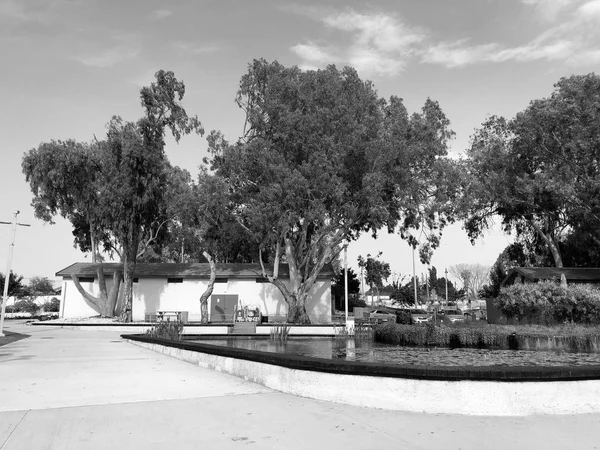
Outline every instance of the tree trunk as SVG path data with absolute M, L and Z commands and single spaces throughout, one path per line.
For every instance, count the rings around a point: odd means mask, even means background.
M 306 310 L 306 294 L 291 294 L 286 300 L 288 304 L 287 322 L 297 324 L 310 324 L 311 322 Z
M 562 268 L 563 266 L 562 256 L 559 249 L 557 244 L 555 243 L 553 239 L 549 239 L 548 241 L 549 243 L 549 247 L 555 263 L 556 268 Z
M 208 324 L 208 300 L 212 294 L 215 280 L 216 276 L 216 270 L 214 261 L 209 252 L 203 251 L 203 255 L 209 263 L 210 269 L 210 277 L 208 285 L 206 289 L 200 298 L 201 322 L 203 324 Z
M 73 274 L 71 277 L 78 292 L 90 303 L 97 309 L 101 317 L 112 317 L 111 311 L 106 293 L 106 289 L 104 276 L 102 266 L 97 271 L 100 287 L 100 296 L 96 297 L 86 291 L 81 285 L 77 276 Z
M 533 222 L 529 222 L 546 243 L 551 253 L 555 263 L 555 267 L 562 268 L 563 266 L 562 256 L 557 242 L 552 232 L 547 234 L 540 226 Z
M 123 267 L 124 289 L 123 308 L 120 315 L 120 322 L 132 322 L 133 281 L 139 247 L 139 230 L 132 225 L 125 241 L 123 244 Z
M 121 312 L 119 320 L 122 322 L 132 322 L 132 312 L 133 282 L 135 266 L 135 262 L 130 262 L 127 257 L 124 262 L 123 276 L 124 278 L 124 293 L 123 308 Z
M 121 284 L 123 279 L 123 275 L 121 271 L 116 270 L 113 274 L 113 284 L 110 292 L 108 295 L 107 310 L 110 315 L 107 317 L 114 317 L 117 302 Z

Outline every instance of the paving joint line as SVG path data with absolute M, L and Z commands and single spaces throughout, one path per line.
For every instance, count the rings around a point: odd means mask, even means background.
M 3 448 L 20 425 L 24 419 L 29 413 L 31 410 L 28 409 L 23 415 L 19 421 L 13 429 L 9 434 L 5 440 L 0 446 L 0 450 Z

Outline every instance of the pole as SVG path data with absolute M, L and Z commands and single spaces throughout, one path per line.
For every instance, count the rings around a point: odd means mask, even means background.
M 415 306 L 417 307 L 419 306 L 418 302 L 417 289 L 417 281 L 416 277 L 415 260 L 415 249 L 413 246 L 412 253 L 413 273 L 414 296 L 415 298 Z
M 366 302 L 364 287 L 364 269 L 361 265 L 361 299 Z
M 8 222 L 0 222 L 0 223 L 5 224 L 11 224 L 12 226 L 11 232 L 9 238 L 9 243 L 8 254 L 4 285 L 2 303 L 0 310 L 0 337 L 4 337 L 6 335 L 3 333 L 4 325 L 5 313 L 8 296 L 8 288 L 10 281 L 10 275 L 12 258 L 13 254 L 16 231 L 17 225 L 22 226 L 30 226 L 26 224 L 17 223 L 17 216 L 21 212 L 17 211 L 14 213 L 14 217 L 12 223 Z
M 448 272 L 446 267 L 445 272 L 445 287 L 446 293 L 446 306 L 448 306 Z
M 348 312 L 349 314 L 348 307 L 348 281 L 347 260 L 347 246 L 345 246 L 344 249 L 344 281 L 345 303 L 345 318 L 346 328 L 348 325 Z
M 429 274 L 427 273 L 425 277 L 426 289 L 426 300 L 428 304 L 430 301 L 429 284 Z

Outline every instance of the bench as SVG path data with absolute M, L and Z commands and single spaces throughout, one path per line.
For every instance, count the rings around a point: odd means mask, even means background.
M 177 322 L 188 323 L 188 311 L 179 311 L 165 310 L 161 310 L 156 312 L 156 319 L 158 322 L 173 321 Z

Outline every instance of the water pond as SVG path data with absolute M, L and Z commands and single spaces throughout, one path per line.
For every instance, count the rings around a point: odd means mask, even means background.
M 294 337 L 284 341 L 271 340 L 267 338 L 239 338 L 197 338 L 193 341 L 208 344 L 259 351 L 279 353 L 326 359 L 405 365 L 428 366 L 478 366 L 495 367 L 508 366 L 575 366 L 600 365 L 600 353 L 577 353 L 557 351 L 495 350 L 464 348 L 457 349 L 405 347 L 378 343 L 367 340 L 324 338 Z

